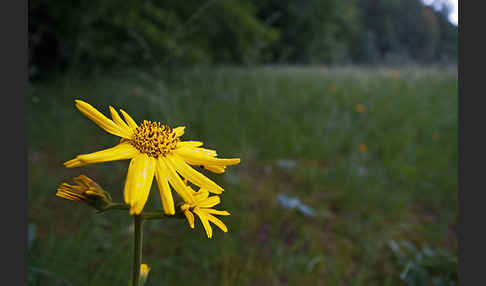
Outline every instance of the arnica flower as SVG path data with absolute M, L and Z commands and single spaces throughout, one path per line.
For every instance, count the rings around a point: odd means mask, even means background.
M 213 193 L 218 194 L 222 193 L 224 189 L 189 165 L 202 166 L 213 173 L 224 173 L 226 166 L 239 164 L 240 158 L 224 159 L 216 158 L 217 154 L 215 150 L 200 148 L 204 143 L 197 141 L 181 141 L 180 138 L 184 133 L 185 126 L 178 127 L 173 129 L 158 122 L 143 121 L 139 126 L 125 111 L 119 110 L 125 119 L 123 120 L 114 108 L 109 106 L 112 119 L 109 119 L 89 104 L 80 100 L 75 100 L 77 109 L 108 133 L 121 137 L 120 143 L 114 147 L 88 154 L 79 155 L 63 164 L 68 168 L 84 166 L 88 164 L 130 159 L 124 190 L 124 202 L 130 205 L 130 215 L 140 214 L 147 200 L 153 180 L 155 175 L 161 198 L 164 213 L 171 215 L 175 214 L 174 202 L 169 183 L 185 202 L 194 202 L 192 195 L 186 188 L 181 176 L 197 186 L 202 187 Z
M 212 209 L 212 207 L 220 203 L 220 197 L 216 195 L 212 196 L 209 196 L 209 191 L 203 188 L 196 192 L 189 187 L 187 187 L 193 195 L 194 200 L 191 202 L 186 202 L 180 206 L 181 211 L 183 212 L 191 228 L 194 229 L 194 217 L 193 212 L 197 215 L 202 223 L 205 230 L 208 238 L 212 238 L 212 229 L 209 223 L 210 221 L 220 228 L 223 232 L 227 232 L 228 230 L 225 224 L 220 220 L 212 215 L 222 215 L 226 216 L 231 214 L 229 212 Z
M 366 144 L 359 144 L 358 147 L 359 152 L 363 153 L 367 152 L 368 148 Z
M 106 208 L 111 202 L 111 198 L 109 194 L 102 189 L 97 183 L 88 177 L 84 175 L 77 176 L 73 180 L 76 185 L 71 185 L 66 183 L 62 183 L 57 189 L 56 196 L 70 200 L 76 201 L 80 201 L 84 202 L 98 210 L 102 210 Z
M 367 109 L 365 105 L 361 104 L 356 104 L 358 105 L 355 105 L 354 109 L 358 112 L 362 113 L 363 112 L 367 110 L 365 109 Z

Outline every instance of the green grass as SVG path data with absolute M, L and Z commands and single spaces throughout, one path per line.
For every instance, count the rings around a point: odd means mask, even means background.
M 444 259 L 436 259 L 424 266 L 418 262 L 422 248 L 427 248 L 457 258 L 457 75 L 456 70 L 412 67 L 393 71 L 389 69 L 295 67 L 269 68 L 244 69 L 233 68 L 173 70 L 168 77 L 133 71 L 81 79 L 68 75 L 55 81 L 31 84 L 29 101 L 28 222 L 36 226 L 35 236 L 29 254 L 29 285 L 127 285 L 131 270 L 133 237 L 130 218 L 122 212 L 97 215 L 89 207 L 55 197 L 58 184 L 82 173 L 92 177 L 111 193 L 115 201 L 120 201 L 128 163 L 123 161 L 91 165 L 73 169 L 65 169 L 61 163 L 78 154 L 91 152 L 115 145 L 119 139 L 103 131 L 74 108 L 73 99 L 83 99 L 108 115 L 108 105 L 124 109 L 138 122 L 144 119 L 163 122 L 171 126 L 187 125 L 183 140 L 201 140 L 209 148 L 216 149 L 220 157 L 241 157 L 241 164 L 228 168 L 224 175 L 206 174 L 226 189 L 219 209 L 227 209 L 233 215 L 221 218 L 231 230 L 226 234 L 215 228 L 213 240 L 206 239 L 201 223 L 192 231 L 184 220 L 149 221 L 145 224 L 143 259 L 152 268 L 146 285 L 307 285 L 408 285 L 432 285 L 432 279 L 457 281 L 455 259 L 443 268 Z M 276 199 L 277 194 L 293 195 L 316 210 L 316 217 L 310 218 L 279 206 Z M 395 240 L 413 245 L 417 251 L 401 255 L 389 245 Z M 160 208 L 159 195 L 154 183 L 146 210 Z M 282 159 L 296 161 L 295 169 L 280 168 L 277 162 Z M 405 273 L 426 273 L 425 278 L 404 278 Z M 413 263 L 423 271 L 404 271 L 407 263 Z M 353 108 L 359 103 L 367 107 L 361 114 Z M 367 144 L 367 152 L 358 151 L 359 144 Z

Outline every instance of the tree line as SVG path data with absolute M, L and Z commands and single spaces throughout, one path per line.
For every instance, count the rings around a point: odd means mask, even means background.
M 29 2 L 29 67 L 32 74 L 63 70 L 73 66 L 84 68 L 88 72 L 94 68 L 109 68 L 121 66 L 164 64 L 190 65 L 195 64 L 268 64 L 272 63 L 309 64 L 367 64 L 415 62 L 425 63 L 438 62 L 456 62 L 457 56 L 458 28 L 448 21 L 449 8 L 444 5 L 439 11 L 424 5 L 421 0 L 186 0 L 151 1 L 147 0 L 100 0 L 96 1 L 37 0 Z

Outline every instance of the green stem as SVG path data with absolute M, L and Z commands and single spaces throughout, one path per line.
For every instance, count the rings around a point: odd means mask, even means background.
M 160 212 L 143 212 L 141 215 L 145 220 L 156 219 L 170 218 L 174 216 L 171 215 L 165 215 L 164 213 Z
M 140 270 L 142 259 L 142 251 L 143 229 L 142 231 L 144 219 L 141 215 L 134 215 L 134 253 L 132 283 L 133 286 L 140 286 Z
M 118 203 L 110 203 L 107 207 L 102 210 L 97 212 L 98 213 L 102 213 L 111 210 L 128 210 L 130 207 L 130 205 Z

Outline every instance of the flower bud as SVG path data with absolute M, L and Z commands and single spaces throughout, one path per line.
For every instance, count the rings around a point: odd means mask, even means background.
M 150 269 L 150 267 L 146 264 L 141 264 L 140 269 L 140 285 L 143 286 L 147 279 Z
M 84 175 L 77 176 L 73 180 L 76 185 L 70 185 L 66 183 L 62 183 L 57 189 L 56 196 L 70 200 L 77 201 L 85 202 L 92 207 L 100 211 L 105 209 L 112 201 L 111 196 L 106 192 L 94 181 Z

